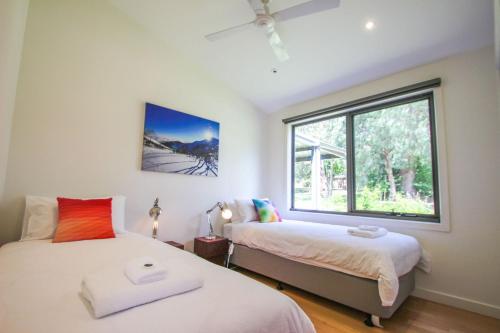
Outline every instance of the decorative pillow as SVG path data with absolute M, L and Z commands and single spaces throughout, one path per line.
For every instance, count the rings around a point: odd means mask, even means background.
M 237 205 L 240 218 L 241 222 L 259 221 L 259 217 L 254 205 L 253 201 L 250 199 L 235 199 L 236 205 Z
M 94 239 L 113 238 L 115 237 L 112 224 L 112 198 L 104 199 L 95 199 L 83 200 L 79 199 L 57 198 L 59 211 L 59 220 L 53 241 L 54 243 Z
M 274 206 L 268 199 L 252 199 L 253 202 L 256 210 L 258 213 L 260 218 L 260 222 L 281 222 L 282 220 L 277 209 Z
M 58 206 L 57 199 L 52 197 L 30 196 L 26 196 L 26 204 L 23 222 L 21 241 L 45 239 L 49 239 L 53 237 L 58 221 Z M 118 195 L 112 197 L 112 219 L 113 229 L 115 233 L 122 233 L 126 232 L 124 225 L 125 221 L 125 207 L 126 197 L 124 196 Z M 94 198 L 98 200 L 103 198 Z

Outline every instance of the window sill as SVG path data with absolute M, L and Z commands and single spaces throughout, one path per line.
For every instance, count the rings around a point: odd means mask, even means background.
M 292 209 L 289 209 L 284 217 L 287 219 L 309 221 L 314 222 L 352 226 L 363 224 L 373 225 L 390 229 L 409 229 L 426 230 L 446 232 L 450 232 L 450 225 L 448 219 L 442 216 L 440 222 L 417 221 L 406 219 L 399 219 L 396 217 L 385 218 L 387 217 L 376 217 L 338 213 L 315 212 Z
M 346 212 L 325 211 L 319 210 L 314 210 L 294 208 L 290 208 L 289 211 L 294 211 L 310 213 L 328 214 L 349 216 L 366 217 L 378 219 L 382 219 L 402 221 L 418 222 L 419 223 L 425 222 L 439 224 L 441 219 L 437 217 L 427 216 L 429 217 L 419 216 L 393 215 L 389 214 L 378 213 L 366 211 Z

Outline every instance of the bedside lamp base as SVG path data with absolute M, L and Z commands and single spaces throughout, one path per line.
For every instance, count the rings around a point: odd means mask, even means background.
M 212 223 L 211 222 L 211 214 L 214 209 L 219 208 L 223 219 L 228 220 L 232 217 L 232 212 L 228 208 L 224 208 L 224 205 L 228 206 L 227 205 L 220 202 L 218 202 L 208 210 L 206 211 L 207 219 L 209 227 L 209 233 L 208 235 L 203 237 L 203 239 L 208 240 L 214 240 L 218 238 L 215 234 Z

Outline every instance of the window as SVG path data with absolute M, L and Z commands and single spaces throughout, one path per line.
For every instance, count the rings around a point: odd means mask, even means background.
M 295 208 L 300 209 L 344 212 L 348 212 L 347 201 L 346 124 L 346 117 L 342 116 L 295 127 L 295 169 L 294 185 L 295 193 L 294 198 Z
M 358 215 L 432 222 L 439 222 L 439 199 L 435 129 L 433 92 L 428 89 L 414 94 L 407 94 L 368 102 L 352 107 L 341 108 L 333 112 L 322 111 L 321 117 L 315 114 L 292 124 L 292 181 L 291 206 L 292 210 Z

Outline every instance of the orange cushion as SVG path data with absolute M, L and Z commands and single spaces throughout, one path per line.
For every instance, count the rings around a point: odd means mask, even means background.
M 92 199 L 88 200 L 61 198 L 57 198 L 59 210 L 59 219 L 53 242 L 65 242 L 94 239 L 115 238 L 112 225 L 112 199 Z

